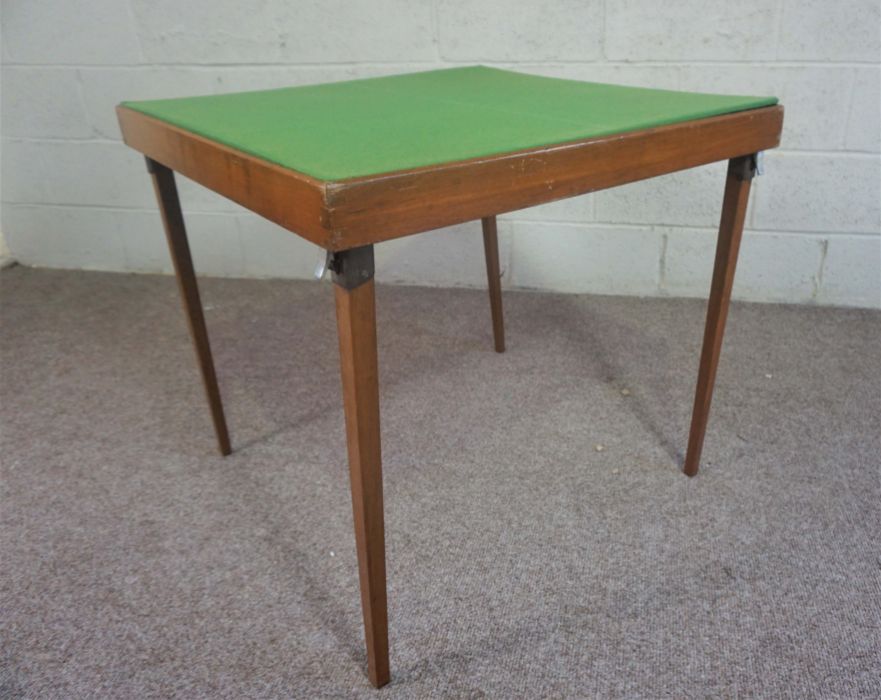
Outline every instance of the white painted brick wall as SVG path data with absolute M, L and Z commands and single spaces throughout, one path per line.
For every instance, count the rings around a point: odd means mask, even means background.
M 229 1 L 130 0 L 145 61 L 162 64 L 317 63 L 415 61 L 430 61 L 436 57 L 433 20 L 433 3 L 429 0 L 324 0 L 308 2 L 291 2 L 287 0 L 264 0 L 258 3 Z
M 675 2 L 653 2 L 646 0 L 617 0 L 606 3 L 606 57 L 610 60 L 633 61 L 715 61 L 774 60 L 776 53 L 776 39 L 780 9 L 779 3 L 766 0 L 741 0 L 737 3 L 726 0 L 679 0 Z
M 211 0 L 3 0 L 0 13 L 0 102 L 2 230 L 15 258 L 27 265 L 170 273 L 168 256 L 143 159 L 121 144 L 113 107 L 122 100 L 215 93 L 342 80 L 480 62 L 543 75 L 673 89 L 778 95 L 787 109 L 781 148 L 767 156 L 768 174 L 756 179 L 734 292 L 741 299 L 881 307 L 881 13 L 879 0 L 680 0 L 672 4 L 640 0 L 547 0 L 541 4 L 498 0 L 263 0 L 257 3 Z M 708 291 L 725 169 L 719 164 L 502 216 L 499 225 L 504 285 L 572 292 L 703 297 Z M 198 272 L 215 275 L 308 278 L 318 255 L 316 247 L 185 179 L 178 178 Z M 484 286 L 480 225 L 476 222 L 378 246 L 379 278 L 396 283 Z
M 813 235 L 766 233 L 747 230 L 742 241 L 735 280 L 734 295 L 738 298 L 756 301 L 807 302 L 813 299 L 816 293 L 823 258 L 825 241 L 821 237 Z M 664 232 L 665 237 L 663 291 L 672 296 L 687 296 L 706 297 L 709 291 L 715 251 L 715 229 L 669 229 Z M 786 260 L 787 264 L 781 265 L 780 260 Z
M 603 0 L 557 0 L 551 3 L 535 2 L 510 3 L 505 0 L 437 0 L 438 45 L 441 59 L 459 61 L 593 61 L 603 59 Z
M 616 227 L 591 224 L 545 223 L 512 223 L 513 234 L 511 282 L 515 286 L 529 288 L 545 289 L 547 279 L 552 278 L 556 289 L 566 292 L 653 295 L 659 293 L 661 235 L 650 227 Z

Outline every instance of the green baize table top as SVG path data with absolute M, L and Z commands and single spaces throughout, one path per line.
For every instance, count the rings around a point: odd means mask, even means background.
M 611 135 L 773 105 L 778 101 L 773 97 L 721 95 L 649 89 L 536 76 L 481 66 L 470 66 L 377 78 L 240 93 L 122 103 L 127 107 L 238 150 L 323 181 L 337 181 Z

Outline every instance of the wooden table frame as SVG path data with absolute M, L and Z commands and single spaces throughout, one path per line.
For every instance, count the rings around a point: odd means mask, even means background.
M 175 170 L 331 252 L 330 265 L 334 281 L 349 465 L 369 678 L 376 688 L 389 682 L 388 635 L 374 285 L 373 245 L 382 241 L 471 220 L 482 219 L 495 349 L 505 351 L 496 224 L 497 214 L 723 160 L 729 161 L 684 473 L 690 476 L 697 474 L 757 153 L 778 146 L 784 113 L 781 106 L 766 107 L 642 130 L 438 165 L 331 182 L 318 180 L 202 137 L 120 105 L 117 111 L 125 142 L 147 157 L 221 453 L 230 454 L 231 447 L 174 177 Z

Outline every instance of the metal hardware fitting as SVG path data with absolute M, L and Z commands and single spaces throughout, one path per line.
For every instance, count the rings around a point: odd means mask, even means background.
M 372 244 L 361 247 L 330 253 L 328 259 L 328 266 L 331 271 L 333 282 L 342 287 L 349 290 L 356 288 L 374 277 L 374 256 Z
M 755 170 L 755 174 L 760 176 L 765 174 L 765 151 L 759 151 L 753 155 Z
M 758 152 L 753 154 L 732 160 L 729 172 L 741 181 L 752 180 L 755 175 L 759 175 L 764 173 L 764 165 L 763 152 Z
M 330 266 L 333 253 L 330 251 L 325 251 L 319 258 L 316 264 L 313 274 L 316 280 L 322 280 L 325 276 Z

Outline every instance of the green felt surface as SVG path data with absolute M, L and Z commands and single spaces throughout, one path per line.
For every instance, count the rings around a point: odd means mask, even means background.
M 776 104 L 776 98 L 703 94 L 636 88 L 534 76 L 480 66 L 475 66 L 353 81 L 252 92 L 163 100 L 125 102 L 126 106 L 253 155 L 322 180 L 338 180 L 501 153 L 668 124 Z

